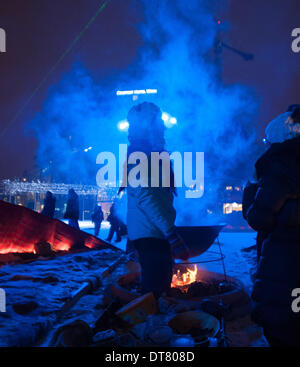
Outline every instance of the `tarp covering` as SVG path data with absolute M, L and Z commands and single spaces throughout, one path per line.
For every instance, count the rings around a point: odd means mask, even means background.
M 60 250 L 65 251 L 69 250 L 73 245 L 83 244 L 88 247 L 93 248 L 99 247 L 108 248 L 116 248 L 95 237 L 77 229 L 73 228 L 59 220 L 50 218 L 24 207 L 5 202 L 0 200 L 0 254 L 16 252 L 34 252 L 34 244 L 45 241 L 51 244 L 53 250 L 56 251 Z

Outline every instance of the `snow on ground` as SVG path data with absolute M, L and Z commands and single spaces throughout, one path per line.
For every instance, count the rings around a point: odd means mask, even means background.
M 52 322 L 56 312 L 62 307 L 65 301 L 73 295 L 82 285 L 88 279 L 95 275 L 101 276 L 102 272 L 120 257 L 120 252 L 109 249 L 91 250 L 74 254 L 69 254 L 62 256 L 58 256 L 53 259 L 45 259 L 23 264 L 3 266 L 0 270 L 0 286 L 6 291 L 6 312 L 0 312 L 0 346 L 30 346 L 34 341 L 36 334 L 47 327 L 47 323 Z M 84 297 L 84 303 L 76 305 L 66 316 L 68 320 L 79 317 L 90 325 L 98 318 L 102 305 L 104 288 L 100 287 L 98 292 Z M 27 276 L 31 279 L 23 279 Z
M 100 274 L 105 269 L 120 256 L 120 251 L 115 252 L 109 249 L 95 250 L 62 256 L 58 256 L 53 259 L 40 260 L 25 264 L 15 265 L 7 265 L 0 268 L 0 287 L 6 291 L 6 312 L 0 312 L 0 346 L 29 345 L 34 339 L 36 332 L 46 325 L 49 320 L 53 320 L 56 311 L 61 308 L 65 300 L 82 285 L 83 281 L 96 273 Z M 255 232 L 234 233 L 222 232 L 219 237 L 221 248 L 225 256 L 225 265 L 227 274 L 237 278 L 243 282 L 247 291 L 251 290 L 250 268 L 255 264 L 255 253 L 240 251 L 251 246 L 255 243 Z M 103 287 L 96 292 L 83 298 L 66 316 L 66 320 L 75 319 L 79 317 L 90 325 L 98 318 L 103 305 Z M 208 252 L 190 261 L 202 261 L 215 259 L 220 257 L 217 242 L 211 246 Z M 222 273 L 223 269 L 221 261 L 201 263 L 204 268 Z M 105 221 L 100 231 L 99 237 L 103 240 L 107 238 L 109 226 Z M 81 229 L 93 235 L 92 223 L 81 223 Z M 25 302 L 30 304 L 32 308 L 27 314 L 22 314 L 22 306 Z M 113 244 L 125 251 L 126 245 L 126 237 L 121 242 Z M 124 264 L 120 266 L 112 277 L 114 278 L 125 271 Z M 32 279 L 21 279 L 27 275 Z M 113 278 L 109 278 L 106 282 L 111 282 Z M 17 308 L 21 304 L 21 313 Z
M 219 239 L 221 246 L 221 250 L 225 257 L 224 261 L 225 265 L 226 274 L 240 280 L 244 284 L 246 292 L 250 293 L 252 286 L 252 282 L 250 276 L 250 270 L 255 264 L 256 254 L 254 250 L 249 253 L 241 251 L 255 244 L 256 240 L 256 232 L 220 232 Z M 193 261 L 202 261 L 220 258 L 218 245 L 216 241 L 207 252 L 200 256 L 190 260 Z M 204 263 L 200 266 L 202 266 L 211 271 L 215 271 L 221 273 L 223 273 L 222 261 L 218 261 L 214 262 Z
M 242 251 L 242 250 L 255 244 L 256 240 L 256 234 L 253 230 L 249 232 L 220 232 L 219 239 L 221 246 L 221 250 L 225 257 L 224 262 L 227 275 L 234 277 L 242 281 L 247 291 L 251 291 L 252 284 L 250 276 L 250 270 L 255 264 L 256 255 L 253 250 L 249 253 Z M 223 273 L 222 261 L 208 262 L 204 262 L 216 259 L 220 259 L 220 254 L 217 240 L 209 249 L 207 252 L 197 257 L 190 259 L 190 262 L 201 262 L 200 266 L 201 266 L 208 270 Z M 106 221 L 101 227 L 99 238 L 104 239 L 104 240 L 108 237 L 109 226 Z M 123 237 L 122 241 L 118 243 L 111 242 L 116 246 L 123 250 L 126 250 L 126 238 Z M 86 226 L 83 230 L 91 234 L 95 234 L 92 226 Z M 113 239 L 114 242 L 115 237 Z
M 105 221 L 104 220 L 101 224 L 101 229 L 100 229 L 98 238 L 105 240 L 108 236 L 110 226 L 109 222 Z M 89 221 L 84 221 L 86 222 L 79 222 L 80 228 L 84 231 L 90 234 L 94 235 L 94 228 L 93 223 Z M 111 243 L 121 249 L 125 251 L 126 247 L 127 238 L 123 237 L 121 242 L 118 243 L 114 242 L 116 238 L 116 234 L 114 236 Z

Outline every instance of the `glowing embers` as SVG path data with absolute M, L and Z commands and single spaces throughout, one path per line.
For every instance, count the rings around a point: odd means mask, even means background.
M 171 287 L 174 288 L 180 287 L 183 292 L 187 292 L 188 291 L 188 287 L 187 286 L 197 281 L 197 274 L 198 272 L 197 265 L 194 265 L 194 269 L 190 269 L 188 268 L 187 267 L 186 272 L 182 272 L 179 268 L 175 274 L 173 274 Z
M 22 246 L 16 245 L 16 244 L 9 241 L 2 240 L 0 243 L 0 255 L 4 254 L 13 253 L 34 253 L 34 244 L 26 244 Z
M 0 244 L 0 255 L 2 254 L 15 253 L 31 253 L 36 254 L 35 245 L 37 244 L 31 243 L 26 243 L 26 241 L 22 242 L 23 243 L 18 244 L 11 242 L 1 241 Z M 56 243 L 53 245 L 51 244 L 52 249 L 54 252 L 65 251 L 70 251 L 72 244 L 71 242 L 58 242 L 60 243 Z M 86 248 L 87 247 L 91 248 L 96 247 L 92 241 L 91 241 L 86 244 Z

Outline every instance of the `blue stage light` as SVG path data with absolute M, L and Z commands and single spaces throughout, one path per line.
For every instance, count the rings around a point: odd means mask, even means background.
M 121 131 L 127 131 L 129 127 L 129 124 L 127 120 L 123 120 L 119 122 L 118 125 L 118 129 Z

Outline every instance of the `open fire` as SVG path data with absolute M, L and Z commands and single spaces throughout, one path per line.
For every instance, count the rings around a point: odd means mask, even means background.
M 184 266 L 182 263 L 173 274 L 171 286 L 172 290 L 171 294 L 175 297 L 183 297 L 186 299 L 201 297 L 217 296 L 233 290 L 239 286 L 234 279 L 229 277 L 225 278 L 223 274 L 215 273 L 209 271 L 204 268 L 200 267 L 196 264 L 192 264 L 189 266 Z
M 197 281 L 197 275 L 198 271 L 197 266 L 195 263 L 193 269 L 186 268 L 186 272 L 182 272 L 179 268 L 175 274 L 173 274 L 172 280 L 171 287 L 174 288 L 180 287 L 183 292 L 187 292 L 188 290 L 188 285 L 189 285 Z

